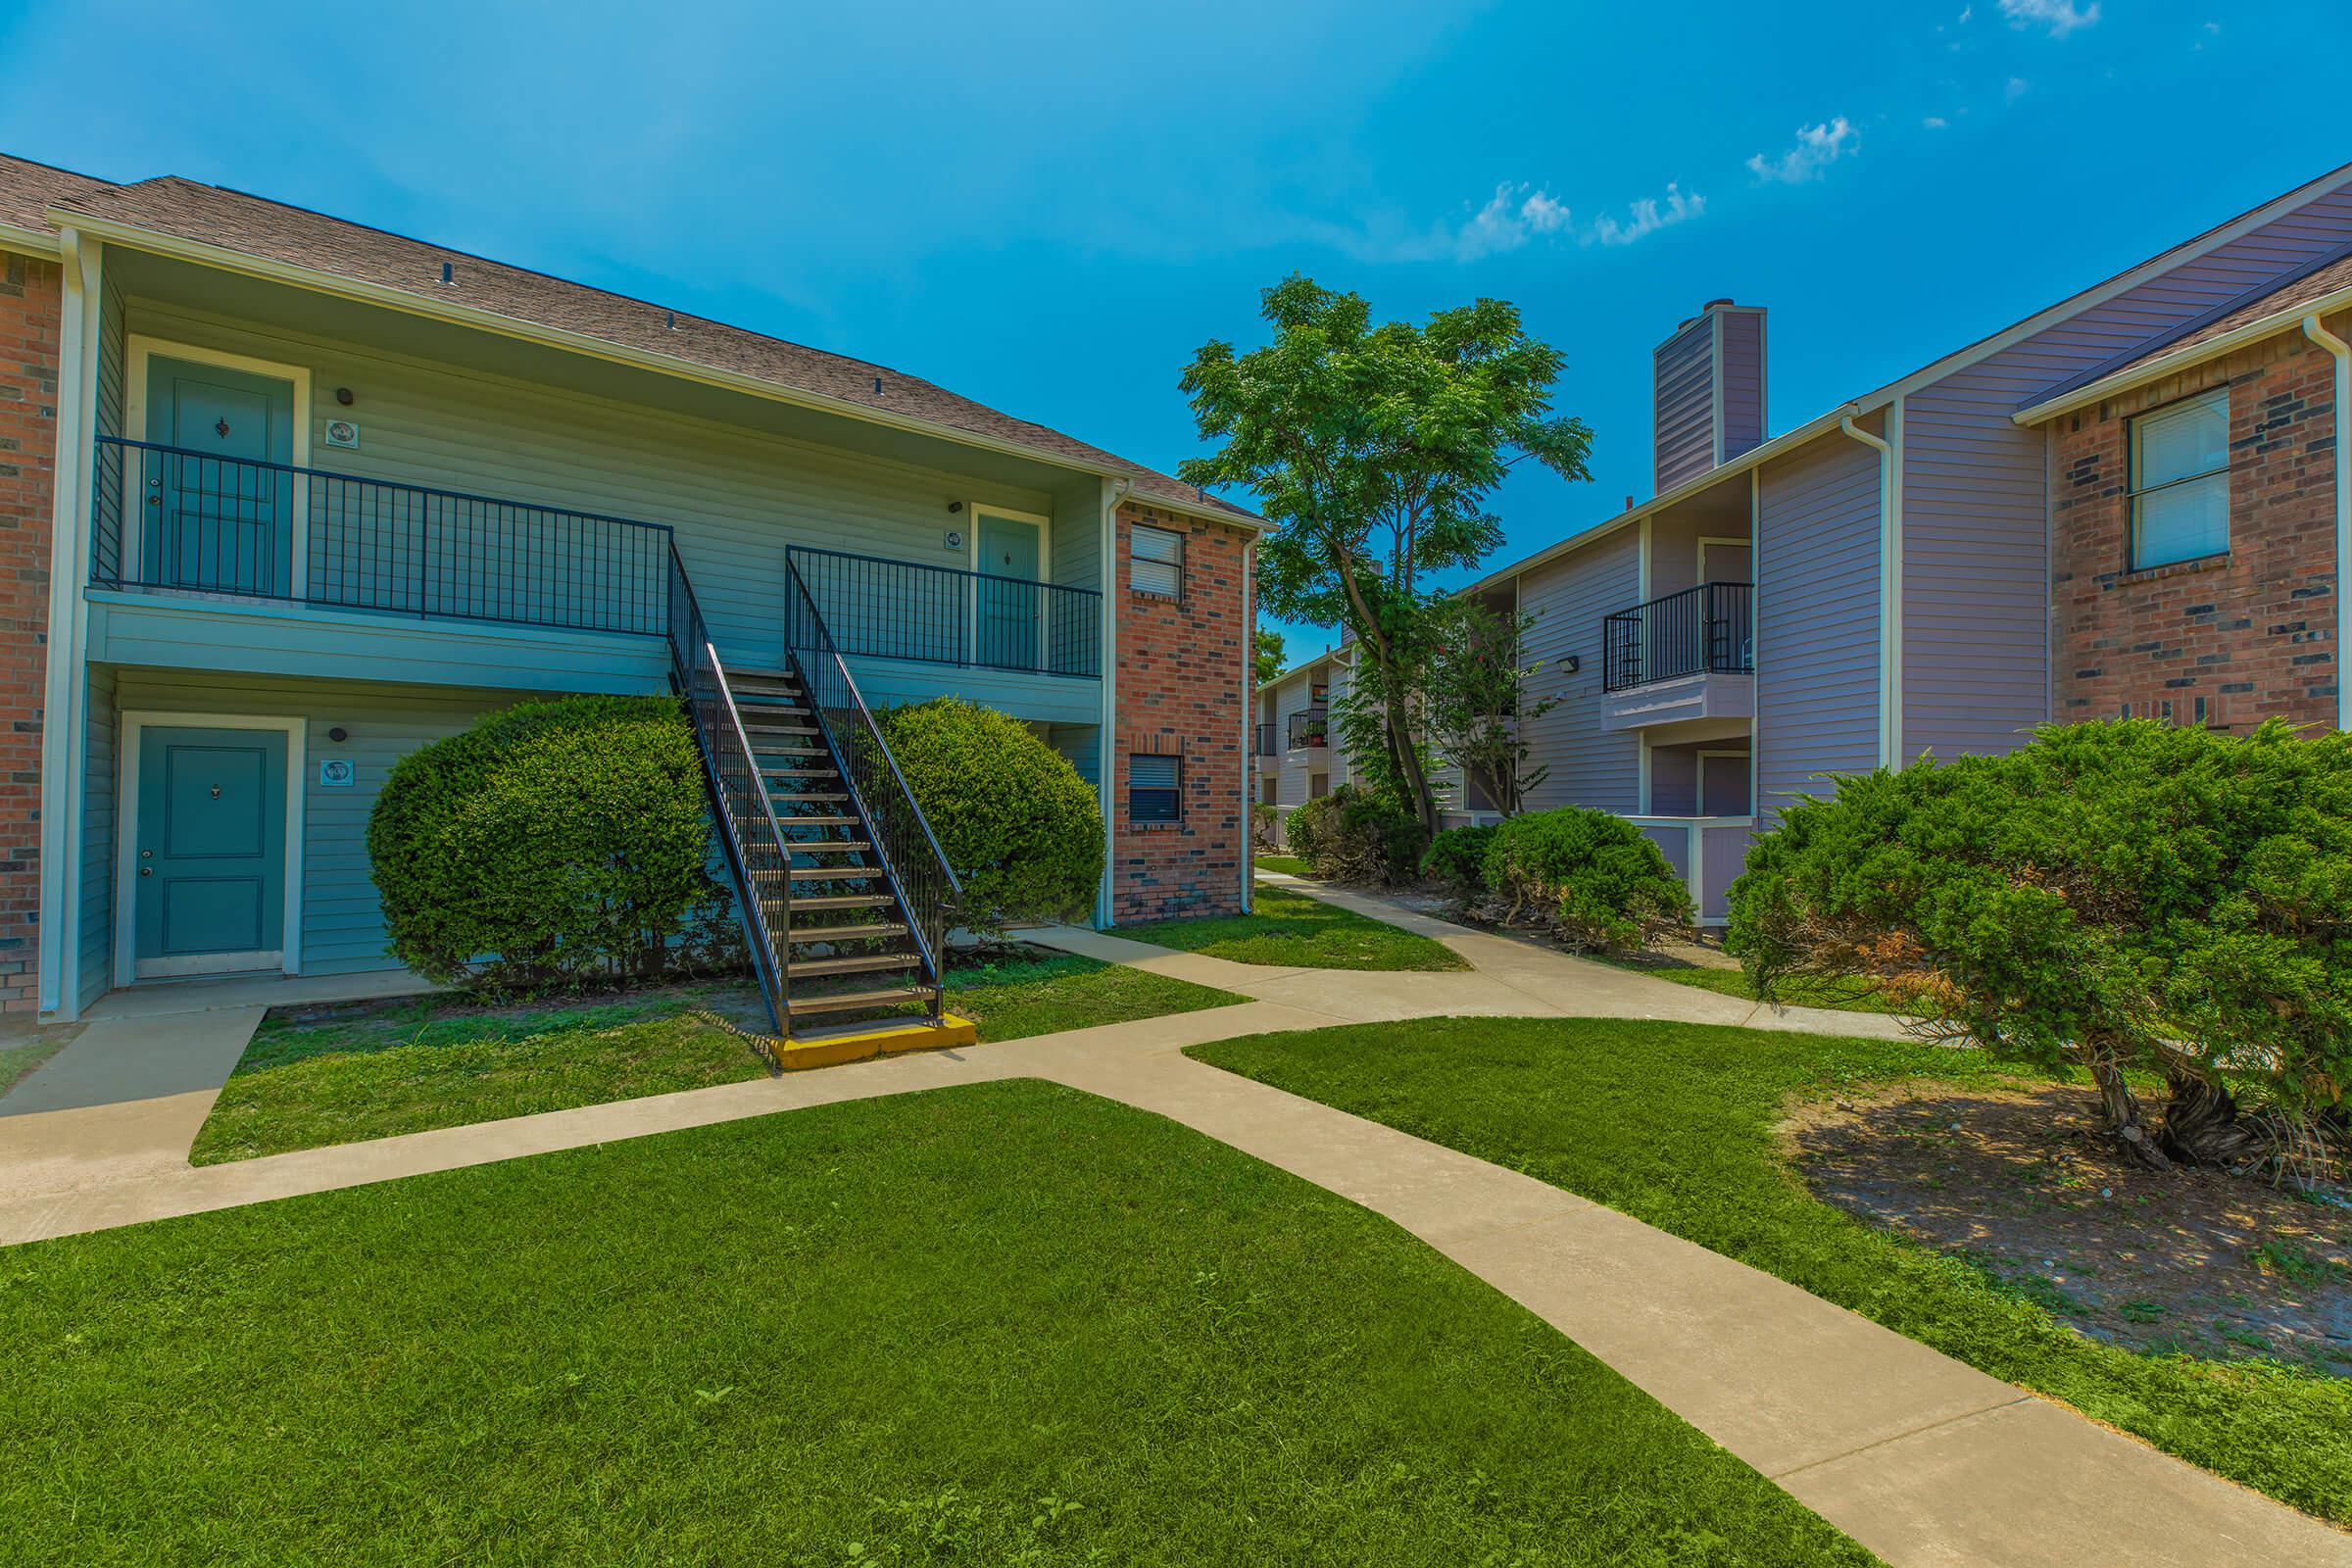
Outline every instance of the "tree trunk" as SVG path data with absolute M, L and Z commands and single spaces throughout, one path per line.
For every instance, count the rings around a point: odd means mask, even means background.
M 1433 792 L 1421 764 L 1421 759 L 1403 715 L 1406 705 L 1399 693 L 1392 690 L 1384 704 L 1384 720 L 1390 735 L 1390 743 L 1411 796 L 1411 803 L 1423 828 L 1425 840 L 1437 832 L 1437 817 Z M 1392 687 L 1401 683 L 1391 682 Z
M 2137 1099 L 2132 1092 L 2111 1046 L 2090 1041 L 2078 1045 L 2078 1054 L 2090 1072 L 2101 1098 L 2108 1130 L 2125 1152 L 2137 1162 L 2152 1170 L 2170 1170 L 2172 1161 L 2145 1128 Z
M 2237 1102 L 2227 1088 L 2176 1062 L 2168 1065 L 2169 1097 L 2158 1137 L 2165 1152 L 2180 1162 L 2239 1170 L 2261 1163 L 2277 1151 L 2259 1129 L 2239 1119 Z

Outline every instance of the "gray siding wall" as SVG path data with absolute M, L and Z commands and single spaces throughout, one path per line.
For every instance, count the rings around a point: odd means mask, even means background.
M 1765 370 L 1764 312 L 1753 309 L 1720 310 L 1722 342 L 1720 375 L 1723 387 L 1722 460 L 1727 462 L 1761 444 L 1767 431 Z
M 2270 279 L 2352 241 L 2352 190 L 2339 189 L 1907 397 L 1905 411 L 1902 756 L 2007 751 L 2047 714 L 2048 656 L 2045 443 L 2042 432 L 2018 429 L 2009 417 L 2017 408 Z
M 316 466 L 671 524 L 724 659 L 766 667 L 780 659 L 779 617 L 786 546 L 796 544 L 967 567 L 969 551 L 944 547 L 950 529 L 971 536 L 970 513 L 949 514 L 951 500 L 983 503 L 1054 517 L 1050 555 L 1055 567 L 1100 578 L 1100 483 L 1067 487 L 1061 497 L 624 404 L 435 366 L 331 340 L 260 327 L 140 302 L 130 311 L 130 331 L 310 368 L 314 389 L 312 462 Z M 324 448 L 318 427 L 345 412 L 361 426 L 358 451 Z M 348 412 L 335 407 L 331 392 L 352 386 L 358 400 Z
M 1756 724 L 1758 813 L 1768 817 L 1789 794 L 1815 791 L 1817 774 L 1870 770 L 1878 761 L 1880 536 L 1878 457 L 1874 450 L 1839 433 L 1810 442 L 1789 459 L 1766 465 L 1761 471 L 1757 557 Z
M 1530 810 L 1575 805 L 1629 813 L 1639 809 L 1640 778 L 1639 743 L 1633 731 L 1605 732 L 1600 727 L 1602 695 L 1601 622 L 1604 615 L 1637 603 L 1640 584 L 1640 533 L 1630 526 L 1524 574 L 1519 580 L 1519 606 L 1534 617 L 1525 641 L 1525 657 L 1544 666 L 1531 684 L 1531 698 L 1558 698 L 1558 707 L 1524 725 L 1533 766 L 1549 766 L 1549 776 L 1526 801 Z M 1568 675 L 1565 662 L 1571 655 L 1582 660 L 1579 673 Z
M 1704 471 L 1714 464 L 1712 327 L 1704 314 L 1659 346 L 1654 353 L 1653 433 L 1655 489 L 1662 492 Z

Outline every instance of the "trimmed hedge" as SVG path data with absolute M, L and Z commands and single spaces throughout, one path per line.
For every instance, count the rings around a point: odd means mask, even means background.
M 1572 807 L 1510 818 L 1494 829 L 1482 869 L 1503 921 L 1530 921 L 1544 926 L 1574 947 L 1604 952 L 1630 952 L 1660 932 L 1690 925 L 1694 912 L 1685 885 L 1657 846 L 1630 822 L 1609 812 Z
M 1306 861 L 1317 875 L 1340 882 L 1385 884 L 1408 879 L 1419 866 L 1424 842 L 1418 818 L 1386 796 L 1347 783 L 1294 809 L 1284 825 L 1291 852 Z
M 428 979 L 526 992 L 628 977 L 646 979 L 740 961 L 740 938 L 726 893 L 710 874 L 712 851 L 701 757 L 679 704 L 668 698 L 602 696 L 521 704 L 410 755 L 394 766 L 370 815 L 366 842 L 393 956 Z
M 1104 827 L 1096 792 L 1060 755 L 1020 720 L 959 699 L 944 698 L 884 711 L 877 720 L 906 779 L 962 887 L 964 902 L 956 922 L 976 932 L 994 935 L 1012 922 L 1074 919 L 1092 907 L 1106 856 Z
M 1485 857 L 1498 828 L 1490 824 L 1444 829 L 1434 836 L 1420 865 L 1422 876 L 1444 882 L 1460 897 L 1471 898 L 1488 891 L 1484 863 Z

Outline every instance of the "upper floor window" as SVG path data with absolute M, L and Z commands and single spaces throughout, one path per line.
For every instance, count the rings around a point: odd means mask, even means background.
M 1173 599 L 1181 597 L 1184 535 L 1171 530 L 1137 523 L 1130 530 L 1131 591 Z
M 2135 417 L 2130 423 L 2131 504 L 2130 568 L 2135 570 L 2226 553 L 2229 549 L 2229 389 L 2225 386 Z

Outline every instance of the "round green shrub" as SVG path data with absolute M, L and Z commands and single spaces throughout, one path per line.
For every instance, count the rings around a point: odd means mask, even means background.
M 1491 825 L 1475 825 L 1444 829 L 1434 836 L 1420 863 L 1422 876 L 1443 882 L 1460 897 L 1472 898 L 1488 891 L 1483 860 L 1498 828 Z
M 1510 818 L 1494 829 L 1483 864 L 1487 883 L 1506 921 L 1533 920 L 1575 947 L 1601 952 L 1630 952 L 1660 932 L 1690 925 L 1694 913 L 1686 887 L 1658 847 L 1631 822 L 1606 811 L 1572 807 Z
M 520 991 L 668 974 L 736 960 L 741 947 L 726 892 L 712 877 L 708 799 L 699 752 L 679 704 L 668 698 L 599 696 L 518 705 L 409 755 L 394 766 L 371 811 L 366 840 L 393 956 L 430 979 Z
M 1729 941 L 1768 999 L 1792 977 L 1863 977 L 1939 1033 L 1975 1040 L 1997 1057 L 2088 1071 L 2117 1143 L 2143 1163 L 2290 1168 L 2311 1158 L 2341 1129 L 2352 1063 L 2352 738 L 2336 732 L 2305 738 L 2275 718 L 2244 737 L 2141 719 L 2044 727 L 2010 755 L 1921 763 L 1838 780 L 1834 798 L 1798 800 L 1750 851 L 1744 874 L 1732 886 Z M 2136 1097 L 2150 1077 L 2166 1086 L 2162 1121 L 2145 1123 Z M 2260 1112 L 2239 1113 L 2238 1096 L 2249 1092 Z
M 1384 884 L 1405 880 L 1418 868 L 1424 844 L 1418 817 L 1386 795 L 1346 783 L 1294 810 L 1286 826 L 1292 850 L 1319 876 L 1339 882 Z
M 1104 828 L 1097 794 L 1068 761 L 1022 721 L 959 699 L 945 698 L 886 711 L 878 718 L 886 740 L 963 891 L 956 922 L 976 932 L 996 934 L 1011 922 L 1076 919 L 1092 906 L 1106 859 Z

